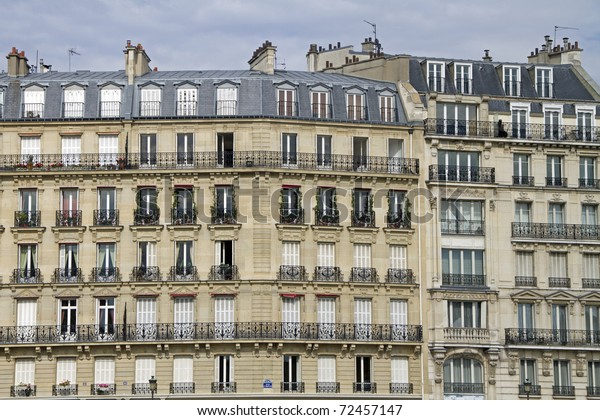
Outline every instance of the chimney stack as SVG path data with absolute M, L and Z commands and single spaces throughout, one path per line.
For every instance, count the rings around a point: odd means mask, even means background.
M 151 71 L 149 64 L 151 60 L 150 59 L 144 50 L 141 44 L 137 44 L 137 46 L 132 46 L 131 40 L 127 40 L 126 48 L 123 52 L 125 53 L 125 69 L 129 84 L 133 84 L 134 79 Z
M 363 53 L 371 53 L 375 51 L 375 42 L 372 41 L 372 38 L 368 37 L 370 38 L 365 38 L 364 42 L 361 43 Z
M 490 62 L 492 61 L 492 57 L 489 54 L 489 50 L 487 49 L 485 50 L 484 51 L 484 56 L 482 58 L 483 61 Z
M 566 64 L 581 65 L 581 54 L 582 50 L 579 46 L 578 42 L 571 43 L 568 37 L 564 37 L 562 46 L 558 42 L 553 48 L 553 40 L 551 40 L 549 35 L 544 36 L 544 42 L 541 46 L 541 48 L 535 48 L 535 51 L 530 54 L 527 61 L 531 64 Z
M 22 77 L 27 75 L 30 71 L 30 67 L 24 51 L 19 52 L 16 47 L 12 47 L 12 49 L 6 57 L 8 61 L 7 70 L 9 77 Z
M 264 73 L 272 75 L 275 71 L 276 52 L 276 48 L 271 42 L 267 40 L 262 45 L 262 46 L 255 50 L 251 59 L 247 62 L 250 66 L 250 70 L 260 71 Z

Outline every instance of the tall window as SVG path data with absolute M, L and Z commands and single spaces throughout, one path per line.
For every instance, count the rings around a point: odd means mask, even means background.
M 234 242 L 230 240 L 225 240 L 221 241 L 215 241 L 215 275 L 217 280 L 232 280 L 236 278 L 236 270 L 234 254 Z
M 332 393 L 339 392 L 336 380 L 336 356 L 320 355 L 317 361 L 317 392 L 327 392 Z
M 595 115 L 594 108 L 582 108 L 577 110 L 577 140 L 590 141 L 594 139 L 593 134 Z
M 75 243 L 76 244 L 59 244 L 59 258 L 58 281 L 66 283 L 74 283 L 78 281 L 80 277 L 79 275 L 80 271 L 78 262 L 79 250 L 79 244 Z
M 574 389 L 572 389 L 571 374 L 571 368 L 569 360 L 554 360 L 554 378 L 553 395 L 574 395 Z
M 339 222 L 339 212 L 337 208 L 336 189 L 329 187 L 318 187 L 317 194 L 316 225 L 337 225 Z
M 371 244 L 354 244 L 353 249 L 354 247 L 354 267 L 359 268 L 369 269 L 372 267 L 371 262 Z
M 41 147 L 41 141 L 40 137 L 36 136 L 22 136 L 21 139 L 21 158 L 23 163 L 31 164 L 32 163 L 34 164 L 40 161 Z
M 173 357 L 173 392 L 182 393 L 193 392 L 194 388 L 193 371 L 193 356 L 179 355 Z
M 582 225 L 595 226 L 598 224 L 598 206 L 591 204 L 582 204 L 581 209 L 581 221 Z M 594 234 L 595 229 L 589 232 Z
M 26 358 L 22 359 L 15 359 L 15 378 L 14 385 L 17 386 L 22 384 L 33 385 L 35 384 L 35 359 L 31 358 Z
M 553 77 L 551 68 L 536 68 L 536 89 L 539 96 L 543 98 L 553 98 Z
M 332 114 L 331 109 L 330 99 L 330 95 L 329 91 L 324 88 L 316 89 L 311 91 L 311 96 L 312 116 L 316 118 L 331 118 Z
M 233 192 L 233 186 L 217 186 L 215 189 L 215 214 L 212 216 L 216 218 L 214 223 L 234 223 L 236 216 L 234 209 Z
M 66 382 L 70 384 L 77 384 L 77 378 L 76 374 L 77 366 L 77 360 L 74 358 L 64 358 L 60 357 L 62 358 L 57 358 L 56 371 L 56 384 L 64 383 Z
M 600 361 L 588 361 L 588 396 L 596 396 L 600 395 Z
M 156 188 L 152 187 L 143 187 L 138 189 L 136 196 L 136 206 L 134 221 L 136 225 L 150 225 L 157 224 L 160 214 L 157 201 L 158 197 L 158 192 Z
M 533 186 L 533 177 L 531 177 L 530 162 L 530 154 L 515 153 L 513 156 L 513 185 L 524 185 Z
M 281 280 L 304 280 L 304 266 L 301 267 L 300 250 L 300 241 L 282 241 L 282 255 L 279 276 Z
M 138 241 L 138 262 L 134 276 L 135 281 L 156 281 L 160 280 L 159 268 L 157 262 L 157 246 L 156 242 Z
M 22 114 L 24 118 L 44 118 L 45 96 L 45 91 L 43 87 L 37 86 L 33 86 L 26 88 L 23 92 L 23 114 Z
M 190 186 L 178 186 L 174 188 L 173 197 L 173 204 L 171 217 L 173 224 L 181 225 L 186 224 L 192 224 L 196 223 L 196 214 L 193 188 Z
M 140 134 L 140 165 L 156 165 L 157 161 L 157 134 Z
M 155 370 L 156 361 L 154 357 L 150 356 L 139 356 L 135 358 L 135 387 L 138 392 L 143 393 L 149 391 L 149 380 L 156 375 Z
M 152 117 L 161 115 L 160 114 L 161 94 L 161 90 L 158 86 L 150 86 L 142 87 L 140 90 L 140 116 L 145 117 Z
M 295 186 L 283 186 L 281 190 L 280 219 L 281 223 L 288 223 L 292 224 L 303 223 L 301 203 L 301 197 L 300 188 Z
M 197 94 L 197 88 L 189 84 L 185 84 L 177 88 L 177 95 L 176 114 L 179 116 L 193 116 L 197 115 L 197 103 L 198 99 Z
M 527 202 L 515 202 L 515 214 L 514 221 L 518 223 L 531 223 L 531 203 Z
M 408 331 L 407 327 L 408 323 L 408 301 L 404 299 L 390 299 L 390 316 L 391 336 L 392 340 L 396 340 L 405 341 L 408 336 Z
M 61 163 L 66 166 L 71 165 L 77 165 L 80 163 L 81 145 L 81 136 L 62 136 L 61 141 L 62 150 Z
M 283 116 L 293 116 L 297 115 L 296 91 L 293 89 L 288 89 L 282 88 L 277 90 L 277 96 L 278 100 L 277 104 L 278 108 L 278 115 Z
M 548 203 L 548 224 L 563 224 L 565 220 L 564 209 L 564 203 Z
M 536 286 L 536 281 L 534 271 L 534 253 L 527 251 L 515 251 L 515 260 L 516 264 L 515 271 L 515 281 L 516 285 L 525 286 Z
M 297 135 L 292 133 L 282 133 L 281 142 L 282 162 L 283 166 L 290 166 L 297 165 L 298 161 L 297 142 Z
M 562 156 L 554 155 L 547 155 L 547 167 L 546 186 L 566 186 L 566 179 L 563 179 L 562 160 Z
M 336 297 L 326 297 L 318 297 L 317 302 L 317 320 L 319 327 L 319 339 L 334 339 L 336 335 Z
M 317 135 L 316 140 L 317 164 L 318 168 L 322 168 L 324 169 L 331 168 L 332 164 L 332 137 L 324 135 Z
M 453 328 L 482 328 L 482 302 L 462 301 L 448 301 L 448 314 L 449 326 Z
M 233 368 L 234 364 L 234 359 L 232 355 L 217 355 L 215 358 L 215 387 L 213 387 L 213 391 L 227 393 L 236 391 L 236 388 L 234 380 L 234 372 Z
M 283 360 L 283 366 L 282 368 L 283 372 L 282 391 L 283 392 L 303 392 L 304 390 L 303 382 L 301 382 L 300 356 L 296 355 L 284 355 Z
M 112 386 L 114 391 L 115 379 L 115 359 L 111 357 L 96 357 L 94 363 L 94 379 L 96 390 L 103 388 L 98 385 L 108 385 L 107 389 Z
M 436 130 L 438 134 L 463 135 L 476 134 L 477 108 L 475 105 L 462 104 L 438 102 L 436 106 L 437 118 L 437 123 Z
M 589 156 L 581 156 L 579 164 L 579 187 L 588 187 L 595 188 L 599 185 L 595 178 L 595 172 L 596 158 Z
M 372 338 L 371 323 L 371 313 L 372 303 L 371 299 L 357 298 L 354 301 L 354 314 L 355 332 L 355 336 L 357 340 L 369 340 Z
M 233 167 L 234 163 L 234 133 L 217 133 L 217 165 L 220 167 Z
M 395 102 L 395 98 L 391 92 L 384 92 L 379 95 L 379 101 L 381 120 L 384 122 L 393 122 L 397 121 L 397 118 Z
M 455 234 L 483 234 L 484 228 L 484 223 L 483 219 L 484 211 L 484 202 L 480 201 L 462 200 L 451 201 L 449 200 L 442 200 L 442 217 L 441 224 L 442 233 Z
M 96 217 L 95 224 L 100 225 L 114 225 L 118 224 L 118 220 L 116 208 L 116 188 L 110 187 L 102 187 L 97 189 L 98 199 L 98 209 L 96 213 Z
M 366 227 L 375 226 L 374 213 L 372 208 L 371 195 L 371 190 L 363 189 L 353 189 L 353 195 L 352 226 L 362 226 Z
M 534 387 L 538 385 L 537 375 L 537 368 L 535 359 L 520 359 L 520 384 L 524 384 L 528 380 Z
M 181 296 L 173 298 L 174 328 L 174 339 L 190 339 L 194 338 L 194 298 L 189 296 Z
M 445 64 L 440 62 L 427 62 L 428 78 L 428 83 L 429 91 L 434 92 L 445 92 Z
M 586 288 L 592 287 L 600 281 L 600 254 L 583 253 L 582 256 L 582 277 L 583 287 Z
M 178 133 L 176 138 L 177 146 L 176 144 L 177 152 L 177 165 L 189 165 L 193 164 L 194 160 L 194 137 L 193 133 Z
M 217 87 L 216 115 L 237 115 L 237 87 L 232 84 L 226 83 Z
M 115 329 L 115 298 L 109 297 L 104 298 L 97 298 L 96 326 L 99 334 L 99 339 L 103 341 L 110 341 L 114 339 Z
M 233 296 L 215 296 L 214 300 L 215 338 L 232 339 L 235 337 L 235 306 L 234 308 L 235 301 Z
M 366 119 L 366 105 L 365 100 L 364 93 L 357 90 L 353 90 L 348 92 L 346 96 L 347 106 L 347 118 L 350 120 L 362 120 Z
M 390 389 L 390 393 L 412 393 L 409 388 L 406 387 L 409 385 L 409 358 L 404 356 L 392 356 L 391 359 L 390 371 L 391 377 Z
M 568 282 L 568 278 L 567 253 L 563 252 L 549 252 L 549 270 L 550 272 L 549 281 L 551 285 L 558 286 L 563 285 L 563 287 L 567 286 Z
M 82 118 L 84 114 L 85 95 L 85 91 L 81 86 L 73 85 L 68 87 L 63 90 L 63 118 Z
M 136 301 L 136 333 L 138 341 L 146 341 L 155 340 L 157 332 L 156 319 L 156 311 L 157 303 L 155 297 L 138 297 Z
M 544 113 L 544 138 L 549 139 L 556 140 L 563 139 L 564 134 L 561 130 L 561 108 L 545 108 Z
M 375 388 L 376 384 L 372 380 L 372 375 L 371 356 L 357 356 L 355 359 L 355 377 L 354 392 L 375 392 Z
M 585 318 L 587 341 L 589 343 L 593 343 L 597 344 L 600 343 L 600 306 L 596 305 L 585 305 Z
M 336 263 L 335 256 L 335 243 L 320 242 L 322 243 L 317 243 L 317 265 L 315 268 L 315 281 L 339 281 L 341 277 L 340 278 L 339 268 L 334 267 Z
M 20 343 L 25 342 L 33 342 L 35 339 L 34 331 L 36 330 L 37 320 L 37 299 L 32 299 L 28 298 L 26 299 L 17 299 L 16 303 L 17 307 L 16 328 L 18 336 L 16 341 Z
M 405 170 L 404 151 L 404 143 L 403 139 L 397 139 L 390 138 L 388 141 L 388 171 L 391 173 L 402 173 L 403 170 Z
M 115 243 L 97 243 L 97 272 L 96 281 L 112 282 L 116 281 L 117 277 L 115 254 L 116 247 Z
M 455 81 L 457 93 L 464 94 L 473 94 L 472 81 L 471 70 L 472 68 L 470 64 L 455 64 Z
M 552 304 L 552 328 L 555 341 L 565 344 L 568 342 L 568 330 L 569 326 L 568 317 L 568 308 L 566 304 L 558 303 L 556 304 Z
M 114 85 L 108 85 L 101 88 L 100 95 L 100 118 L 115 118 L 120 116 L 121 110 L 121 89 Z
M 529 107 L 525 105 L 519 105 L 517 106 L 511 106 L 512 135 L 512 137 L 517 138 L 528 138 L 529 134 L 528 125 L 529 111 Z
M 520 96 L 521 87 L 520 76 L 520 68 L 516 67 L 505 66 L 503 69 L 504 89 L 506 96 Z
M 19 211 L 16 222 L 18 227 L 35 227 L 40 225 L 40 220 L 37 205 L 37 189 L 32 189 L 28 188 L 19 190 Z
M 296 296 L 297 297 L 282 297 L 281 306 L 282 304 L 282 337 L 285 339 L 290 339 L 299 338 L 300 330 L 300 298 Z
M 368 169 L 368 158 L 369 154 L 368 145 L 368 138 L 364 137 L 353 137 L 353 169 L 356 171 L 362 171 Z
M 520 338 L 524 341 L 527 342 L 531 341 L 534 337 L 535 319 L 535 311 L 534 304 L 529 302 L 523 303 L 518 303 L 517 308 L 517 318 Z
M 444 394 L 484 394 L 483 368 L 482 364 L 476 360 L 468 358 L 455 357 L 444 361 Z
M 37 257 L 37 244 L 19 244 L 18 266 L 19 268 L 16 279 L 19 283 L 37 283 L 39 279 L 39 271 Z
M 456 249 L 442 248 L 442 284 L 450 286 L 485 286 L 484 263 L 484 251 L 475 249 Z
M 75 340 L 77 331 L 77 299 L 58 299 L 58 310 L 59 316 L 58 323 L 60 326 L 60 336 L 61 340 L 66 341 Z
M 175 279 L 182 281 L 190 281 L 194 280 L 195 270 L 193 258 L 193 241 L 175 241 Z
M 114 135 L 99 135 L 98 138 L 99 150 L 98 148 L 99 157 L 98 157 L 100 165 L 115 165 L 117 160 L 118 146 L 118 136 Z

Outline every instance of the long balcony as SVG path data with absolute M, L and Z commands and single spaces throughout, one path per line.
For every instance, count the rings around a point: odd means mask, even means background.
M 600 226 L 596 225 L 572 224 L 559 224 L 539 223 L 517 222 L 512 222 L 512 238 L 519 238 L 544 239 L 588 240 L 600 240 Z
M 575 125 L 556 125 L 550 126 L 545 124 L 535 123 L 526 124 L 522 123 L 503 122 L 502 124 L 490 121 L 459 120 L 451 119 L 442 119 L 428 118 L 425 123 L 425 134 L 430 135 L 434 134 L 439 135 L 457 136 L 511 138 L 515 139 L 538 140 L 549 140 L 555 142 L 596 142 L 600 141 L 600 129 L 597 127 L 590 127 L 582 128 Z
M 567 345 L 588 347 L 590 346 L 597 347 L 600 343 L 600 331 L 582 330 L 548 329 L 520 328 L 507 328 L 505 331 L 505 338 L 506 344 L 519 345 L 533 345 L 550 346 L 548 345 L 563 346 Z
M 376 268 L 352 267 L 350 277 L 350 282 L 373 283 L 378 283 L 378 276 Z
M 82 210 L 57 210 L 56 213 L 56 227 L 77 227 L 82 225 Z
M 364 227 L 375 228 L 375 211 L 351 211 L 351 226 L 356 227 Z
M 313 278 L 314 281 L 326 281 L 339 282 L 343 281 L 343 275 L 339 267 L 325 266 L 316 266 L 314 271 Z
M 208 278 L 210 281 L 231 280 L 239 280 L 239 274 L 237 265 L 225 264 L 211 266 Z
M 491 167 L 459 166 L 449 165 L 429 165 L 429 181 L 446 182 L 455 182 L 478 183 L 492 184 L 495 183 L 495 168 Z
M 81 153 L 77 154 L 40 154 L 35 156 L 35 163 L 30 169 L 26 163 L 28 156 L 19 154 L 9 155 L 0 155 L 0 171 L 30 170 L 35 171 L 85 171 L 138 170 L 148 163 L 148 154 L 132 153 L 108 153 L 94 154 Z M 157 152 L 152 154 L 152 166 L 146 170 L 169 170 L 173 169 L 206 170 L 223 169 L 223 153 L 216 152 L 198 152 L 188 153 L 183 163 L 181 153 L 173 152 Z M 227 151 L 225 168 L 252 169 L 290 169 L 289 161 L 280 151 Z M 324 155 L 316 153 L 303 153 L 295 153 L 296 161 L 293 169 L 304 170 L 317 170 L 343 172 L 353 172 L 357 164 L 356 157 L 352 155 L 332 154 Z M 395 158 L 380 156 L 360 156 L 361 172 L 365 172 L 402 175 L 419 175 L 419 160 L 411 158 Z M 118 162 L 126 163 L 121 166 Z
M 14 227 L 19 228 L 32 228 L 41 227 L 41 211 L 15 211 L 14 216 Z
M 486 275 L 470 274 L 442 274 L 442 285 L 450 287 L 464 287 L 473 288 L 486 287 Z
M 447 219 L 441 219 L 441 233 L 444 234 L 472 235 L 484 235 L 484 220 L 469 220 Z
M 415 284 L 415 281 L 412 269 L 408 269 L 388 268 L 385 280 L 386 283 L 401 284 Z
M 278 281 L 279 280 L 306 281 L 308 278 L 305 267 L 298 265 L 281 265 L 277 274 Z
M 341 324 L 258 322 L 234 322 L 230 323 L 168 323 L 146 324 L 75 325 L 68 331 L 68 341 L 74 343 L 97 342 L 114 342 L 127 341 L 136 342 L 159 341 L 189 341 L 202 340 L 215 341 L 236 339 L 241 340 L 318 340 L 325 341 L 340 340 L 344 341 L 367 340 L 376 342 L 381 341 L 391 341 L 401 343 L 409 343 L 422 342 L 422 325 L 366 324 Z M 64 329 L 59 325 L 36 326 L 10 326 L 0 327 L 0 343 L 5 344 L 36 343 L 65 343 Z M 223 324 L 227 324 L 225 332 Z M 293 331 L 289 328 L 293 323 Z
M 93 226 L 115 226 L 119 225 L 119 210 L 94 210 L 93 215 Z

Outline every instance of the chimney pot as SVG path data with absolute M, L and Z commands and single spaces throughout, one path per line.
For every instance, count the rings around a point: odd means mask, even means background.
M 341 46 L 341 44 L 338 40 L 337 44 L 337 48 L 340 48 Z
M 579 48 L 578 43 L 578 41 L 575 41 L 575 45 L 574 43 L 576 49 L 578 49 Z
M 131 40 L 127 40 L 126 43 L 127 47 L 131 47 Z
M 333 49 L 332 48 L 332 44 L 329 44 L 329 50 Z

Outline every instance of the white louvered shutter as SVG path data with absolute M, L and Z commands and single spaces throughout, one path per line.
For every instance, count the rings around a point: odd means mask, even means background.
M 318 356 L 318 382 L 323 383 L 331 383 L 336 382 L 336 356 Z
M 58 384 L 64 381 L 68 381 L 72 384 L 77 384 L 76 373 L 77 363 L 75 358 L 58 358 L 57 361 L 57 365 L 56 383 Z
M 137 357 L 135 365 L 135 382 L 139 384 L 148 384 L 149 379 L 155 375 L 155 357 Z
M 99 164 L 101 165 L 116 164 L 116 160 L 118 151 L 118 137 L 113 135 L 101 135 L 98 137 L 99 151 Z
M 193 356 L 175 356 L 173 359 L 173 383 L 189 383 L 194 382 L 193 377 Z
M 407 247 L 400 245 L 390 245 L 390 268 L 395 269 L 406 269 L 407 263 L 406 264 L 407 252 Z
M 300 242 L 282 242 L 282 265 L 287 265 L 296 266 L 300 265 Z
M 94 378 L 96 384 L 115 384 L 115 359 L 107 357 L 99 357 L 95 359 L 95 380 Z
M 391 382 L 398 384 L 405 384 L 409 383 L 408 376 L 408 357 L 403 357 L 393 356 L 391 359 Z
M 354 244 L 354 267 L 361 268 L 371 268 L 371 248 L 370 244 Z
M 14 385 L 25 384 L 35 384 L 35 359 L 15 359 L 15 378 Z
M 229 296 L 219 296 L 215 298 L 215 333 L 218 338 L 230 339 L 234 337 L 233 325 L 234 321 L 234 298 Z
M 318 243 L 317 248 L 317 265 L 321 267 L 335 267 L 335 243 Z

